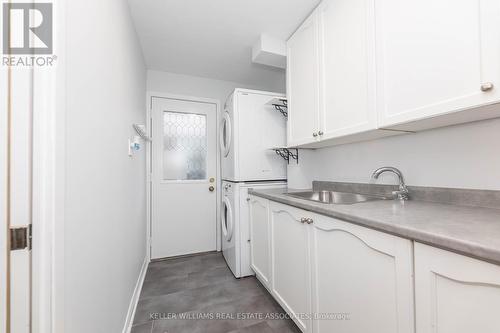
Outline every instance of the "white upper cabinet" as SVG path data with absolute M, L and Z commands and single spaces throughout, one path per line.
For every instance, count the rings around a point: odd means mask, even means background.
M 494 265 L 446 251 L 417 243 L 415 243 L 415 280 L 416 302 L 416 317 L 417 333 L 468 333 L 472 332 L 491 333 L 500 333 L 500 319 L 499 315 L 500 303 L 500 266 Z
M 392 128 L 396 125 L 456 112 L 500 101 L 500 0 L 439 0 L 405 1 L 397 0 L 377 0 L 375 10 L 376 19 L 377 99 L 377 105 L 379 117 L 379 126 L 383 128 Z M 478 119 L 473 116 L 469 119 L 463 118 L 449 121 L 461 122 Z M 427 128 L 443 126 L 450 123 L 427 124 Z M 416 126 L 401 129 L 420 129 Z
M 288 41 L 287 93 L 289 102 L 288 145 L 313 148 L 373 139 L 380 137 L 486 119 L 500 117 L 500 109 L 496 104 L 500 103 L 500 0 L 422 0 L 323 0 L 311 15 Z
M 318 148 L 324 146 L 346 143 L 397 134 L 399 132 L 378 130 L 375 97 L 375 61 L 374 22 L 374 0 L 324 0 L 288 41 L 287 93 L 288 101 L 288 146 L 298 146 L 306 148 Z
M 295 146 L 315 141 L 318 135 L 319 125 L 318 71 L 317 21 L 317 16 L 315 11 L 299 28 L 287 42 L 287 85 L 288 113 L 288 146 Z
M 316 214 L 313 216 L 311 245 L 312 257 L 313 313 L 324 314 L 338 313 L 338 317 L 333 320 L 318 320 L 313 322 L 314 333 L 361 333 L 372 332 L 395 333 L 414 333 L 413 262 L 412 241 Z
M 375 90 L 374 33 L 373 29 L 374 7 L 373 0 L 325 0 L 318 6 L 319 36 L 320 99 L 320 133 L 321 139 L 328 139 L 376 129 L 377 123 L 374 94 Z

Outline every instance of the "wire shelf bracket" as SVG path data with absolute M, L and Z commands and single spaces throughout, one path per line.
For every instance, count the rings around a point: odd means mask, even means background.
M 288 109 L 287 100 L 282 98 L 276 98 L 269 102 L 269 104 L 270 104 L 286 118 L 288 117 Z
M 294 148 L 274 148 L 275 153 L 280 156 L 287 161 L 289 165 L 291 160 L 295 160 L 297 165 L 299 162 L 299 156 L 298 149 Z

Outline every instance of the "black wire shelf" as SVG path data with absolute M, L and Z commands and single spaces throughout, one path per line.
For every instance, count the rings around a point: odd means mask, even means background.
M 276 103 L 274 103 L 272 104 L 274 108 L 278 111 L 286 118 L 288 117 L 287 100 L 285 99 L 279 99 L 280 104 Z
M 273 148 L 273 149 L 277 155 L 281 156 L 284 160 L 286 160 L 289 165 L 291 161 L 295 160 L 298 165 L 299 160 L 299 156 L 298 149 L 294 148 L 290 148 L 280 147 L 278 148 Z

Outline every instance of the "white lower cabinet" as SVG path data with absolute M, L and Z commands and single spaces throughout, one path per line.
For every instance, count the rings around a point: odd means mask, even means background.
M 364 333 L 372 331 L 375 326 L 378 331 L 386 333 L 414 333 L 413 262 L 412 242 L 411 241 L 281 204 L 270 202 L 272 274 L 272 293 L 289 314 L 295 317 L 295 321 L 303 332 L 334 333 Z
M 311 321 L 308 317 L 311 313 L 311 282 L 309 229 L 307 224 L 300 222 L 304 215 L 305 211 L 273 202 L 270 203 L 271 235 L 272 279 L 271 290 L 273 295 L 292 318 L 299 328 L 304 332 L 312 332 Z
M 415 243 L 415 271 L 416 315 L 417 333 L 469 333 L 473 332 L 490 333 L 500 333 L 500 267 L 498 266 L 422 244 Z
M 414 333 L 413 270 L 412 241 L 319 215 L 314 215 L 311 226 L 312 238 L 312 258 L 313 312 L 321 317 L 313 322 L 314 332 L 323 333 L 361 333 L 372 332 L 395 333 Z
M 252 267 L 274 296 L 304 333 L 365 333 L 369 332 L 398 333 L 468 333 L 473 332 L 500 333 L 500 266 L 492 264 L 335 219 L 264 199 L 251 197 Z
M 251 255 L 250 262 L 252 270 L 256 273 L 257 278 L 269 289 L 271 280 L 270 241 L 269 205 L 269 201 L 263 198 L 253 196 L 249 196 L 250 228 Z

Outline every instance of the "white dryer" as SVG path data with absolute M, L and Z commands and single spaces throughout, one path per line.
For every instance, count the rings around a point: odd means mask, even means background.
M 287 162 L 275 153 L 272 148 L 286 146 L 286 118 L 273 107 L 272 102 L 285 98 L 284 94 L 243 89 L 237 88 L 229 97 L 225 104 L 219 135 L 220 140 L 222 163 L 222 179 L 235 182 L 248 181 L 287 180 Z
M 245 183 L 241 182 L 237 183 L 235 182 L 223 181 L 222 185 L 223 193 L 221 212 L 222 246 L 223 255 L 228 265 L 232 272 L 237 278 L 254 275 L 250 267 L 250 236 L 249 213 L 248 190 L 251 188 L 265 189 L 280 188 L 286 189 L 286 182 Z

